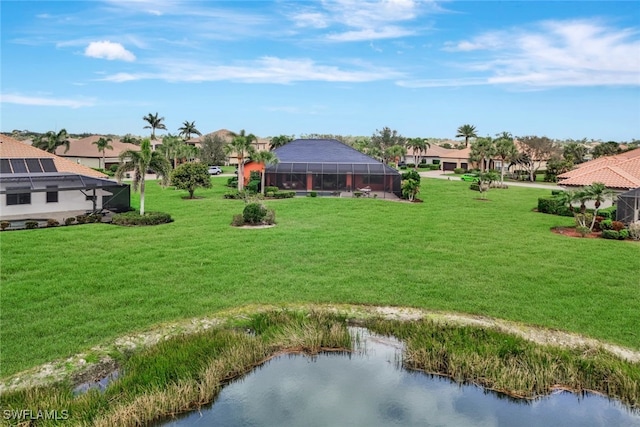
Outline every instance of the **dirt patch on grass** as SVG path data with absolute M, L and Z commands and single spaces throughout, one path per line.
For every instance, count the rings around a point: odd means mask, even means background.
M 89 381 L 97 381 L 118 369 L 117 363 L 109 355 L 112 351 L 128 352 L 154 345 L 175 335 L 195 333 L 223 325 L 230 325 L 255 313 L 281 309 L 330 312 L 344 314 L 354 322 L 368 318 L 377 317 L 393 320 L 412 321 L 424 319 L 457 325 L 465 325 L 489 328 L 516 335 L 539 344 L 571 348 L 581 348 L 585 350 L 602 348 L 622 359 L 636 363 L 640 362 L 640 351 L 633 350 L 576 334 L 555 330 L 531 326 L 510 321 L 481 316 L 425 310 L 407 307 L 340 305 L 294 304 L 278 306 L 251 305 L 222 312 L 211 317 L 197 318 L 177 323 L 163 325 L 143 333 L 123 336 L 109 344 L 92 348 L 89 352 L 76 355 L 67 359 L 45 364 L 2 380 L 0 384 L 0 392 L 56 383 L 69 379 L 75 385 Z M 92 363 L 86 360 L 99 360 Z
M 555 234 L 559 234 L 570 237 L 587 238 L 600 238 L 602 233 L 600 232 L 591 232 L 583 236 L 578 232 L 577 232 L 575 227 L 554 227 L 550 230 Z

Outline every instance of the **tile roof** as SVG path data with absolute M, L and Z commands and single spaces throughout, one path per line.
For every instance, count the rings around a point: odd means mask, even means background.
M 423 150 L 420 155 L 424 157 L 454 158 L 459 159 L 468 159 L 470 154 L 470 148 L 468 147 L 461 149 L 454 148 L 452 149 L 447 149 L 435 144 L 425 150 L 427 151 Z M 413 149 L 409 148 L 407 151 L 407 156 L 410 158 L 416 155 Z
M 69 149 L 66 153 L 66 146 L 61 146 L 57 148 L 55 154 L 62 157 L 102 158 L 102 154 L 94 143 L 102 137 L 101 135 L 94 135 L 80 139 L 71 139 Z M 114 139 L 108 144 L 112 146 L 112 149 L 105 149 L 105 157 L 113 158 L 119 156 L 123 151 L 130 150 L 138 150 L 141 148 L 133 144 L 122 143 L 120 140 Z
M 575 186 L 585 186 L 593 184 L 595 182 L 601 182 L 610 188 L 631 189 L 640 187 L 640 148 L 616 155 L 601 157 L 585 163 L 581 164 L 576 168 L 558 176 L 560 185 Z
M 4 159 L 19 158 L 52 158 L 58 172 L 67 172 L 87 176 L 99 178 L 109 178 L 106 174 L 101 173 L 85 166 L 76 163 L 19 141 L 11 137 L 0 134 L 0 158 Z

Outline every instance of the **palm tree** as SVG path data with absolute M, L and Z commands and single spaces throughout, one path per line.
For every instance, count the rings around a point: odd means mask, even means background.
M 184 125 L 177 130 L 180 130 L 179 135 L 183 137 L 184 141 L 187 141 L 191 139 L 191 135 L 194 134 L 201 136 L 202 134 L 195 126 L 195 121 L 190 122 L 186 121 L 182 124 Z
M 258 163 L 262 163 L 261 174 L 261 191 L 264 196 L 265 193 L 265 181 L 266 169 L 267 165 L 276 164 L 280 161 L 278 158 L 273 152 L 269 151 L 261 151 L 252 155 L 252 160 Z
M 155 131 L 157 130 L 155 129 L 166 130 L 166 127 L 164 123 L 161 123 L 166 119 L 163 117 L 158 117 L 158 113 L 156 112 L 155 116 L 150 113 L 142 119 L 149 124 L 143 127 L 146 129 L 151 129 L 151 140 L 156 140 Z
M 396 159 L 405 156 L 407 151 L 405 147 L 401 145 L 396 144 L 389 147 L 385 150 L 384 155 L 387 160 L 389 160 L 393 159 L 394 162 L 396 162 Z
M 120 163 L 115 175 L 116 178 L 120 183 L 125 173 L 132 170 L 134 174 L 132 185 L 135 192 L 140 188 L 140 215 L 144 215 L 145 207 L 144 199 L 145 189 L 145 175 L 148 170 L 152 171 L 161 178 L 161 185 L 167 185 L 169 175 L 171 171 L 171 166 L 168 160 L 158 152 L 151 150 L 151 144 L 149 139 L 144 139 L 141 144 L 140 150 L 126 150 L 119 155 Z
M 417 169 L 418 165 L 418 158 L 421 157 L 422 152 L 427 150 L 431 146 L 429 142 L 422 138 L 410 138 L 407 143 L 407 148 L 413 149 L 414 157 L 414 169 Z
M 590 186 L 585 189 L 585 190 L 590 199 L 594 201 L 595 208 L 593 213 L 593 217 L 590 229 L 593 230 L 594 225 L 596 220 L 597 212 L 602 202 L 606 200 L 609 197 L 613 198 L 615 192 L 607 188 L 605 184 L 600 182 L 595 182 Z
M 495 154 L 495 147 L 493 141 L 490 136 L 483 138 L 478 138 L 472 146 L 470 155 L 470 159 L 479 162 L 480 166 L 480 171 L 483 172 L 488 168 L 490 160 Z
M 185 145 L 183 141 L 178 137 L 177 137 L 170 134 L 163 137 L 162 142 L 158 149 L 165 157 L 171 164 L 174 169 L 178 166 L 179 150 L 180 152 L 181 147 Z
M 495 155 L 501 159 L 500 182 L 503 183 L 504 181 L 504 166 L 506 162 L 515 159 L 517 154 L 517 150 L 514 143 L 513 138 L 511 134 L 507 132 L 503 132 L 502 134 L 498 134 L 495 143 Z
M 235 153 L 238 163 L 238 191 L 242 191 L 244 187 L 244 176 L 243 174 L 245 157 L 254 153 L 253 142 L 257 141 L 257 137 L 252 134 L 246 134 L 244 129 L 238 134 L 234 134 L 233 141 L 225 146 L 225 153 L 228 155 Z
M 111 138 L 100 137 L 98 140 L 93 142 L 97 147 L 98 151 L 102 153 L 102 169 L 105 169 L 105 153 L 106 149 L 108 149 L 112 150 L 113 148 L 110 144 L 110 142 L 113 142 Z
M 292 141 L 293 137 L 286 135 L 278 135 L 280 136 L 273 137 L 271 138 L 270 143 L 270 150 L 273 150 L 282 146 Z
M 476 130 L 475 126 L 468 124 L 464 124 L 457 129 L 457 133 L 456 137 L 464 137 L 465 139 L 465 147 L 468 147 L 469 138 L 475 138 L 477 137 Z
M 133 144 L 136 145 L 140 145 L 140 139 L 130 134 L 127 134 L 123 137 L 122 137 L 120 141 L 123 143 Z
M 55 153 L 56 149 L 60 146 L 64 145 L 66 148 L 65 153 L 69 151 L 70 145 L 69 136 L 66 129 L 61 129 L 59 132 L 49 131 L 45 134 L 38 137 L 34 140 L 33 145 L 34 146 L 50 153 Z

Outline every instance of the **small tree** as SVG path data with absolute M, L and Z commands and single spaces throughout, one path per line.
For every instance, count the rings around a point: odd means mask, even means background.
M 420 190 L 420 182 L 413 179 L 402 180 L 402 191 L 403 197 L 407 198 L 410 201 L 414 201 L 416 197 Z
M 171 172 L 171 185 L 172 185 L 179 189 L 188 191 L 190 200 L 194 198 L 194 193 L 197 187 L 207 188 L 211 188 L 211 179 L 209 175 L 207 165 L 202 163 L 183 163 Z
M 479 174 L 478 186 L 482 199 L 486 199 L 486 194 L 491 187 L 491 183 L 499 179 L 499 175 L 493 171 L 485 172 Z

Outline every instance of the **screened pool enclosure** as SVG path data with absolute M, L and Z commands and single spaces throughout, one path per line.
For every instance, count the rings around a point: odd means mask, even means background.
M 321 193 L 351 192 L 366 188 L 374 192 L 380 192 L 383 198 L 386 192 L 401 197 L 401 175 L 394 169 L 336 140 L 306 139 L 298 139 L 274 150 L 280 162 L 266 166 L 265 177 L 267 186 L 275 186 L 283 190 L 295 191 L 299 193 L 314 191 Z

